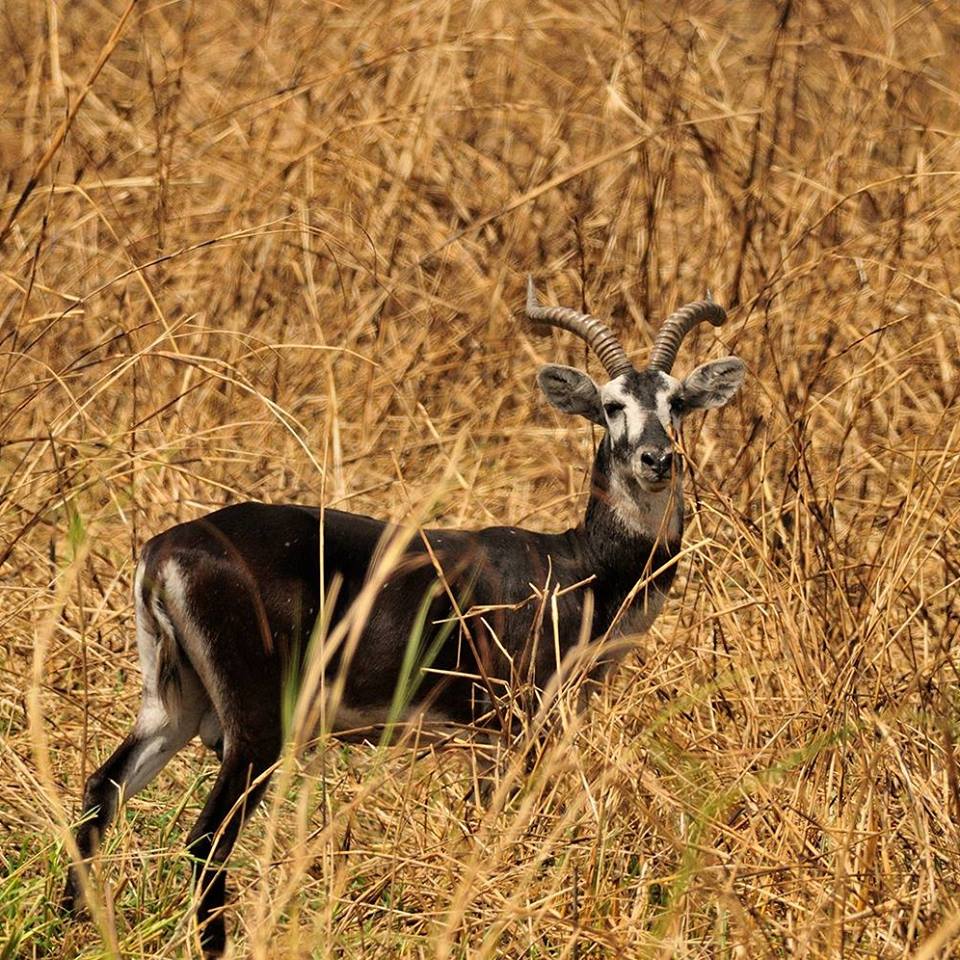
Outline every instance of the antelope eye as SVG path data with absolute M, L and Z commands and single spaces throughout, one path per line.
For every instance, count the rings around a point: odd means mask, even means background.
M 624 410 L 624 404 L 619 402 L 609 402 L 604 404 L 604 411 L 608 418 L 612 418 Z
M 685 409 L 684 397 L 679 392 L 670 399 L 670 410 L 673 415 L 679 415 L 683 413 Z

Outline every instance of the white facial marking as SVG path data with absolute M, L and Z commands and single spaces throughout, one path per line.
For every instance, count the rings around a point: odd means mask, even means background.
M 609 404 L 616 404 L 622 406 L 622 411 L 611 416 L 607 415 L 608 429 L 614 442 L 636 440 L 642 433 L 646 421 L 647 411 L 643 410 L 635 398 L 624 389 L 623 378 L 617 378 L 604 386 L 601 390 L 601 399 L 606 413 Z
M 674 415 L 671 409 L 670 400 L 680 387 L 681 382 L 668 375 L 662 374 L 670 382 L 657 392 L 657 414 L 663 427 L 669 433 L 675 432 L 679 425 L 679 417 Z
M 624 464 L 612 464 L 608 493 L 610 504 L 625 527 L 633 532 L 660 542 L 679 539 L 682 523 L 682 487 L 678 474 L 663 490 L 645 493 L 638 498 L 635 488 L 630 489 L 621 473 Z M 639 444 L 653 417 L 671 438 L 680 420 L 672 415 L 670 399 L 680 387 L 680 381 L 661 372 L 652 407 L 643 404 L 627 390 L 623 376 L 611 381 L 601 388 L 601 401 L 605 407 L 611 404 L 622 406 L 622 411 L 607 415 L 608 433 L 613 444 Z
M 609 432 L 613 441 L 618 442 L 625 439 L 629 442 L 638 442 L 648 424 L 651 417 L 656 417 L 665 431 L 669 433 L 678 426 L 678 419 L 673 416 L 670 405 L 670 399 L 680 387 L 680 381 L 666 374 L 661 374 L 661 387 L 656 391 L 654 407 L 644 406 L 630 393 L 626 390 L 623 376 L 611 381 L 601 388 L 601 401 L 605 408 L 609 403 L 622 405 L 623 411 L 607 418 Z

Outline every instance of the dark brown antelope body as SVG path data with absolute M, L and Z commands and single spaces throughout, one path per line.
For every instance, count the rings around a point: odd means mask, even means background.
M 354 738 L 389 720 L 409 643 L 418 643 L 420 668 L 405 703 L 406 714 L 424 725 L 491 726 L 497 723 L 498 699 L 523 678 L 543 687 L 559 668 L 555 643 L 538 643 L 537 628 L 543 609 L 534 588 L 558 588 L 556 633 L 561 660 L 582 639 L 642 633 L 657 616 L 672 581 L 682 533 L 682 469 L 671 436 L 685 412 L 724 404 L 742 382 L 743 366 L 734 357 L 701 366 L 682 382 L 669 377 L 671 355 L 656 368 L 636 371 L 599 320 L 583 331 L 574 312 L 553 310 L 547 318 L 532 304 L 529 315 L 603 341 L 604 365 L 616 376 L 600 389 L 581 372 L 551 365 L 540 372 L 539 383 L 554 407 L 586 416 L 607 428 L 594 463 L 590 501 L 582 524 L 564 533 L 541 533 L 508 526 L 473 531 L 432 529 L 411 535 L 394 565 L 380 571 L 382 550 L 398 531 L 369 516 L 292 505 L 238 504 L 170 529 L 145 544 L 137 571 L 135 593 L 138 649 L 143 677 L 142 709 L 131 733 L 86 785 L 78 845 L 82 860 L 89 860 L 122 799 L 140 791 L 179 749 L 197 735 L 223 758 L 220 772 L 187 842 L 194 859 L 201 938 L 207 954 L 224 949 L 225 862 L 247 814 L 255 807 L 283 745 L 283 686 L 302 677 L 309 657 L 324 656 L 326 678 L 344 677 L 343 697 L 325 725 L 335 734 Z M 378 578 L 355 640 L 317 649 L 352 614 L 376 569 Z M 73 907 L 85 875 L 82 863 L 71 868 L 64 903 Z M 326 628 L 314 630 L 322 609 Z

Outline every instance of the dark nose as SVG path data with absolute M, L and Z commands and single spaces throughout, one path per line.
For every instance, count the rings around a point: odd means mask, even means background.
M 659 477 L 665 476 L 671 471 L 673 459 L 673 455 L 672 451 L 643 451 L 640 456 L 641 464 Z

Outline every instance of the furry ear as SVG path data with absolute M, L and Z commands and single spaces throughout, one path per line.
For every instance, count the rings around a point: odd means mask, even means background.
M 565 413 L 579 414 L 600 425 L 605 425 L 599 391 L 594 381 L 586 374 L 574 368 L 561 365 L 548 365 L 541 368 L 537 375 L 537 381 L 548 402 L 557 409 Z
M 682 409 L 685 413 L 693 410 L 715 408 L 725 405 L 741 387 L 747 370 L 744 364 L 738 357 L 730 356 L 707 362 L 697 367 L 683 380 L 680 395 Z

